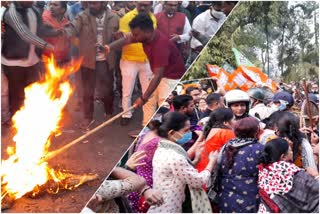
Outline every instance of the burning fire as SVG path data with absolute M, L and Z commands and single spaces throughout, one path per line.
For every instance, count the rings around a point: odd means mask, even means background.
M 69 98 L 72 93 L 72 89 L 67 77 L 72 73 L 78 70 L 81 64 L 81 60 L 77 60 L 62 68 L 57 67 L 53 56 L 46 58 L 46 72 L 44 80 L 35 83 L 25 88 L 25 96 L 24 105 L 13 117 L 13 127 L 16 135 L 12 138 L 15 143 L 15 147 L 8 147 L 7 152 L 10 157 L 6 160 L 2 160 L 1 172 L 2 186 L 2 198 L 6 195 L 13 199 L 17 199 L 29 192 L 33 191 L 39 186 L 43 185 L 49 180 L 53 180 L 56 182 L 64 178 L 63 174 L 56 172 L 47 165 L 49 164 L 41 159 L 48 153 L 48 149 L 51 143 L 50 139 L 53 134 L 59 132 L 59 124 L 62 118 L 62 112 Z

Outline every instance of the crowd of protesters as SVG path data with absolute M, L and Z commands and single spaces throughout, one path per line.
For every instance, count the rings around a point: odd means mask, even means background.
M 318 106 L 318 83 L 308 81 L 308 94 L 304 93 L 300 83 L 280 84 L 277 91 L 273 92 L 266 86 L 257 87 L 244 91 L 237 89 L 226 92 L 221 85 L 216 77 L 211 80 L 177 86 L 157 112 L 147 126 L 139 136 L 131 155 L 123 167 L 137 176 L 145 180 L 146 187 L 140 190 L 135 190 L 124 193 L 121 200 L 127 202 L 122 211 L 167 213 L 194 212 L 246 212 L 265 212 L 319 212 L 319 141 L 318 112 L 313 116 L 313 128 L 301 126 L 299 120 L 307 120 L 299 115 L 307 96 L 311 104 Z M 95 195 L 95 203 L 100 205 L 104 197 L 98 192 L 103 190 L 108 192 L 112 189 L 101 188 Z M 96 206 L 90 206 L 90 211 L 99 211 Z M 107 180 L 104 182 L 121 182 L 117 180 Z
M 104 104 L 104 119 L 112 117 L 116 107 L 126 111 L 120 122 L 124 127 L 130 123 L 133 112 L 128 110 L 132 104 L 132 95 L 135 88 L 142 94 L 134 103 L 136 107 L 143 107 L 143 116 L 142 127 L 146 125 L 160 103 L 164 101 L 168 93 L 173 90 L 175 85 L 204 46 L 220 27 L 237 2 L 230 2 L 162 1 L 158 2 L 146 1 L 51 1 L 12 1 L 3 2 L 1 3 L 2 49 L 2 124 L 10 125 L 10 119 L 22 105 L 24 100 L 24 88 L 28 85 L 41 79 L 44 71 L 43 56 L 49 56 L 53 54 L 58 65 L 63 66 L 70 62 L 72 58 L 83 57 L 80 70 L 71 77 L 74 84 L 77 103 L 75 110 L 82 110 L 83 116 L 79 128 L 88 130 L 94 121 L 95 102 Z M 121 103 L 114 105 L 115 95 L 120 97 Z

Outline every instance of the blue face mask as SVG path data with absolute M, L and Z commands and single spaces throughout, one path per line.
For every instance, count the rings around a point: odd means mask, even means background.
M 280 99 L 280 104 L 279 109 L 280 111 L 284 111 L 287 107 L 288 102 L 281 100 Z
M 176 141 L 177 143 L 181 145 L 185 144 L 191 140 L 192 138 L 192 132 L 190 131 L 186 133 L 181 137 L 181 138 Z

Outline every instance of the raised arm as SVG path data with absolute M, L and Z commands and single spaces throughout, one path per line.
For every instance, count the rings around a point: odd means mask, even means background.
M 108 45 L 105 46 L 107 53 L 108 54 L 111 52 L 109 51 L 117 50 L 121 49 L 124 46 L 134 42 L 133 39 L 132 34 L 130 33 L 126 33 L 128 34 L 124 34 L 124 37 L 117 40 L 113 42 Z
M 124 169 L 120 167 L 116 167 L 111 174 L 112 177 L 118 180 L 105 180 L 98 190 L 96 194 L 100 195 L 103 199 L 108 200 L 121 196 L 123 196 L 131 192 L 138 191 L 140 192 L 144 186 L 145 186 L 146 182 L 144 178 L 128 170 Z
M 54 48 L 51 44 L 50 44 L 46 42 L 42 39 L 36 35 L 32 33 L 28 27 L 22 22 L 22 18 L 20 14 L 17 13 L 16 8 L 14 3 L 10 3 L 8 11 L 5 14 L 4 19 L 5 23 L 12 27 L 19 36 L 20 38 L 26 42 L 34 45 L 38 48 L 43 49 L 47 49 L 53 52 Z
M 82 13 L 78 14 L 75 18 L 70 24 L 71 25 L 66 26 L 63 31 L 66 36 L 69 37 L 69 38 L 78 36 L 81 31 L 83 23 L 82 18 L 80 15 Z

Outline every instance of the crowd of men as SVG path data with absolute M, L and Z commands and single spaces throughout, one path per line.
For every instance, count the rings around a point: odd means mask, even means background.
M 244 91 L 237 89 L 229 91 L 224 90 L 217 78 L 213 77 L 211 81 L 200 81 L 194 84 L 179 84 L 159 109 L 148 125 L 139 136 L 131 155 L 123 168 L 116 168 L 111 177 L 116 180 L 105 180 L 83 211 L 110 211 L 109 208 L 101 210 L 101 203 L 114 203 L 113 212 L 193 212 L 319 212 L 319 117 L 315 107 L 319 105 L 318 81 L 307 81 L 307 94 L 304 90 L 303 82 L 280 83 L 275 93 L 265 85 Z M 312 106 L 312 125 L 305 111 L 306 105 Z M 119 206 L 119 201 L 128 201 L 127 206 Z M 120 188 L 120 186 L 130 184 L 131 188 Z M 109 192 L 119 186 L 116 192 Z
M 94 102 L 103 103 L 105 120 L 110 118 L 117 107 L 126 112 L 119 123 L 124 126 L 130 123 L 133 111 L 127 111 L 132 105 L 132 95 L 135 88 L 143 94 L 134 102 L 136 107 L 143 107 L 143 117 L 142 126 L 146 125 L 160 103 L 164 101 L 166 97 L 211 37 L 219 28 L 237 2 L 223 2 L 165 1 L 161 2 L 143 1 L 78 1 L 50 1 L 6 2 L 2 1 L 1 5 L 2 41 L 2 124 L 10 125 L 10 119 L 23 104 L 25 87 L 30 84 L 41 79 L 44 71 L 43 56 L 49 56 L 53 54 L 59 66 L 67 65 L 72 58 L 83 57 L 80 70 L 72 77 L 78 102 L 77 109 L 83 111 L 84 118 L 78 126 L 82 129 L 88 130 L 93 122 Z M 114 105 L 115 95 L 120 96 L 121 103 Z M 136 84 L 138 78 L 140 84 Z
M 310 82 L 307 94 L 302 92 L 300 83 L 280 84 L 277 92 L 272 92 L 267 87 L 253 88 L 246 92 L 237 89 L 226 92 L 216 78 L 217 91 L 206 84 L 184 88 L 184 92 L 173 90 L 176 84 L 209 40 L 215 34 L 235 5 L 234 1 L 217 2 L 167 1 L 156 3 L 149 1 L 128 2 L 84 1 L 79 2 L 49 1 L 45 2 L 15 1 L 1 3 L 1 16 L 2 56 L 1 61 L 2 125 L 10 125 L 11 117 L 23 106 L 25 86 L 42 79 L 44 70 L 42 57 L 53 54 L 59 66 L 67 65 L 74 57 L 83 57 L 80 70 L 73 77 L 79 106 L 84 116 L 79 128 L 88 130 L 94 119 L 94 103 L 99 102 L 104 104 L 105 119 L 111 117 L 115 110 L 115 94 L 121 95 L 121 109 L 126 112 L 132 105 L 132 97 L 137 76 L 141 87 L 141 96 L 134 101 L 135 107 L 143 107 L 143 117 L 142 126 L 148 125 L 140 136 L 135 151 L 130 157 L 124 169 L 118 167 L 113 173 L 114 181 L 106 180 L 90 202 L 86 211 L 102 211 L 167 212 L 280 212 L 319 212 L 319 159 L 318 116 L 307 126 L 302 126 L 299 120 L 307 120 L 297 114 L 303 106 L 304 100 L 308 97 L 309 102 L 318 105 L 318 82 Z M 124 126 L 130 123 L 133 111 L 128 111 L 119 122 Z M 149 123 L 158 106 L 162 106 Z M 118 196 L 128 197 L 119 201 Z

